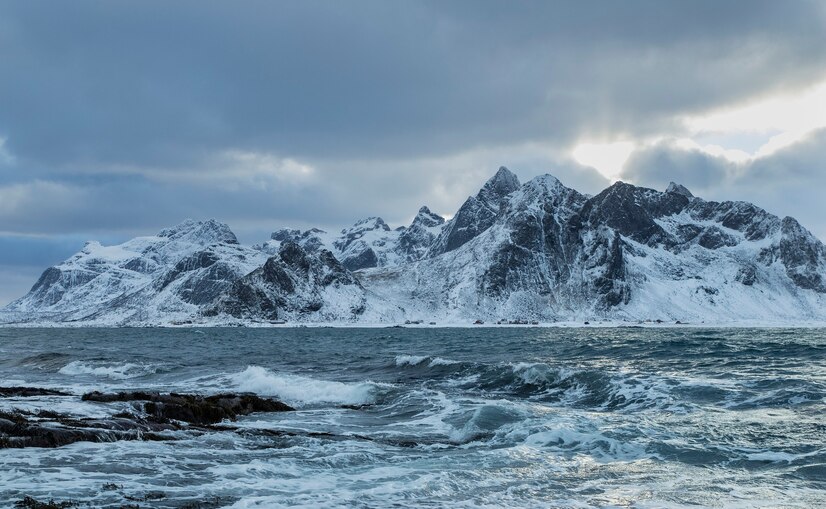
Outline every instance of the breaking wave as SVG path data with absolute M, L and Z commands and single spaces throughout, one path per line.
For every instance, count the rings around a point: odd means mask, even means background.
M 159 371 L 159 366 L 146 364 L 132 363 L 114 363 L 102 361 L 72 361 L 58 370 L 60 374 L 73 376 L 82 375 L 90 375 L 98 377 L 103 377 L 118 380 L 123 380 L 141 377 L 154 374 Z
M 67 360 L 71 358 L 68 354 L 55 352 L 46 352 L 29 356 L 28 356 L 18 361 L 16 365 L 49 371 L 54 371 L 65 365 Z
M 395 357 L 395 365 L 399 367 L 406 366 L 425 366 L 429 367 L 457 365 L 462 364 L 458 361 L 438 357 L 407 355 L 400 355 Z
M 262 367 L 253 365 L 238 373 L 230 375 L 230 379 L 239 390 L 256 393 L 261 395 L 274 396 L 294 405 L 329 403 L 334 403 L 350 405 L 361 405 L 373 403 L 380 391 L 380 385 L 372 382 L 347 383 L 335 381 L 320 380 L 298 375 L 285 373 L 277 373 Z
M 497 396 L 522 399 L 548 404 L 601 411 L 631 411 L 654 408 L 683 413 L 699 405 L 713 404 L 732 409 L 746 409 L 767 406 L 806 405 L 823 402 L 822 389 L 819 383 L 794 379 L 756 381 L 747 383 L 733 384 L 722 378 L 707 378 L 689 377 L 679 373 L 664 373 L 656 374 L 625 370 L 559 366 L 541 362 L 501 363 L 484 363 L 459 361 L 424 355 L 397 355 L 391 367 L 403 379 L 422 380 L 470 391 L 482 396 Z
M 544 403 L 559 404 L 603 410 L 638 409 L 656 407 L 679 410 L 678 399 L 671 394 L 671 387 L 663 378 L 632 373 L 620 373 L 594 369 L 571 368 L 540 363 L 506 363 L 492 364 L 463 362 L 428 356 L 401 355 L 394 358 L 394 366 L 414 378 L 441 381 L 451 386 L 473 391 L 485 395 L 497 395 L 531 400 Z
M 22 329 L 16 344 L 3 344 L 4 354 L 16 348 L 16 354 L 0 361 L 4 381 L 63 390 L 72 395 L 0 400 L 0 409 L 38 420 L 41 411 L 66 414 L 67 427 L 75 420 L 116 418 L 127 405 L 79 400 L 84 392 L 129 389 L 206 395 L 242 391 L 277 398 L 300 410 L 295 412 L 259 412 L 209 429 L 175 432 L 179 442 L 153 441 L 81 444 L 67 448 L 28 448 L 8 457 L 10 468 L 0 470 L 0 499 L 77 500 L 79 504 L 117 507 L 156 496 L 167 506 L 306 507 L 545 507 L 820 507 L 826 466 L 823 418 L 826 393 L 826 331 L 789 331 L 779 340 L 772 331 L 663 332 L 655 330 L 545 331 L 485 329 L 434 331 L 419 329 L 393 331 L 392 338 L 374 330 L 296 330 L 225 329 L 203 339 L 180 329 L 136 331 L 140 341 L 122 339 L 123 331 L 101 332 L 99 339 L 61 353 L 50 340 L 37 347 Z

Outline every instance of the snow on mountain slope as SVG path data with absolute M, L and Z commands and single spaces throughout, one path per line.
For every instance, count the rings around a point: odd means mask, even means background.
M 494 223 L 508 195 L 518 189 L 520 184 L 517 177 L 505 167 L 500 167 L 496 174 L 488 181 L 476 195 L 468 198 L 453 217 L 447 222 L 428 252 L 428 256 L 435 256 L 458 248 L 476 236 L 482 233 Z
M 501 204 L 501 211 L 491 226 L 486 215 L 475 215 L 481 225 L 464 220 L 465 230 L 480 232 L 458 248 L 413 264 L 365 271 L 359 274 L 364 286 L 395 302 L 404 302 L 409 315 L 415 319 L 464 320 L 479 318 L 551 318 L 554 310 L 570 315 L 575 310 L 559 308 L 570 300 L 570 289 L 562 283 L 571 277 L 569 269 L 577 254 L 569 231 L 561 226 L 576 215 L 586 199 L 584 195 L 563 186 L 557 179 L 549 175 L 534 179 L 509 195 L 509 199 Z
M 270 255 L 276 254 L 283 242 L 290 241 L 300 245 L 303 249 L 312 252 L 322 248 L 331 251 L 344 267 L 350 270 L 357 270 L 374 267 L 393 266 L 417 260 L 425 256 L 432 244 L 439 235 L 445 222 L 444 218 L 431 212 L 428 207 L 422 206 L 409 226 L 392 229 L 379 217 L 370 217 L 356 222 L 353 226 L 341 230 L 340 235 L 336 236 L 315 228 L 304 231 L 293 229 L 280 229 L 273 233 L 269 241 L 254 247 Z
M 746 202 L 711 202 L 693 197 L 686 188 L 674 184 L 664 193 L 619 182 L 590 199 L 546 175 L 536 178 L 509 194 L 492 224 L 486 227 L 488 216 L 477 216 L 479 224 L 468 223 L 466 230 L 478 232 L 458 248 L 417 263 L 362 271 L 359 275 L 365 287 L 405 307 L 411 318 L 465 321 L 470 319 L 575 320 L 602 318 L 633 320 L 653 319 L 690 321 L 715 320 L 755 320 L 770 317 L 780 320 L 826 320 L 826 247 L 791 218 L 780 219 Z
M 234 282 L 231 287 L 204 311 L 204 316 L 211 317 L 229 316 L 246 320 L 278 320 L 328 322 L 367 320 L 378 321 L 402 318 L 401 310 L 366 291 L 352 273 L 343 267 L 329 250 L 321 249 L 316 253 L 309 253 L 299 245 L 288 240 L 282 243 L 277 254 L 269 258 L 263 266 Z
M 791 217 L 779 218 L 747 202 L 707 202 L 673 182 L 664 192 L 618 182 L 592 198 L 569 188 L 548 174 L 521 184 L 509 170 L 502 168 L 447 221 L 423 206 L 409 226 L 392 229 L 379 217 L 365 219 L 335 235 L 316 229 L 275 231 L 266 244 L 242 247 L 226 225 L 213 221 L 188 221 L 150 237 L 140 237 L 113 247 L 92 242 L 70 259 L 45 271 L 30 293 L 0 311 L 0 322 L 113 324 L 225 323 L 274 321 L 388 323 L 404 319 L 464 323 L 474 320 L 595 320 L 768 321 L 826 320 L 826 246 Z
M 116 246 L 103 246 L 96 242 L 89 242 L 81 251 L 62 263 L 46 270 L 28 294 L 7 306 L 3 311 L 7 319 L 26 321 L 44 321 L 110 323 L 151 323 L 190 317 L 198 312 L 200 305 L 211 301 L 227 288 L 233 280 L 253 270 L 265 261 L 266 256 L 256 250 L 239 245 L 235 236 L 225 224 L 212 220 L 201 222 L 188 220 L 155 236 L 139 237 Z

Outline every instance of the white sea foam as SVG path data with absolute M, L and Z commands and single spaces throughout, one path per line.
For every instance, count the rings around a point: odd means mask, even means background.
M 400 355 L 395 357 L 395 362 L 396 366 L 403 366 L 408 365 L 413 366 L 418 365 L 424 362 L 428 357 L 426 356 L 404 355 Z
M 435 357 L 429 362 L 429 367 L 440 366 L 444 366 L 458 364 L 460 361 L 456 361 L 439 357 Z
M 58 372 L 64 375 L 92 375 L 98 377 L 103 377 L 120 380 L 129 379 L 156 373 L 158 368 L 157 366 L 133 363 L 111 363 L 96 361 L 73 361 L 62 367 Z
M 530 446 L 546 448 L 557 451 L 568 451 L 587 454 L 596 459 L 605 461 L 641 459 L 650 456 L 645 453 L 645 448 L 635 443 L 624 442 L 608 437 L 597 431 L 582 431 L 577 429 L 563 428 L 557 428 L 533 433 L 527 436 L 525 443 Z
M 790 463 L 802 459 L 823 454 L 826 450 L 822 449 L 809 452 L 796 454 L 780 451 L 773 451 L 769 450 L 765 451 L 754 452 L 746 454 L 746 459 L 753 461 L 759 461 L 772 462 L 776 463 L 781 462 Z
M 331 403 L 359 405 L 373 402 L 380 386 L 372 382 L 346 383 L 342 382 L 321 380 L 288 373 L 277 373 L 259 366 L 248 366 L 245 370 L 230 376 L 231 381 L 241 390 L 266 395 L 275 396 L 292 404 L 308 404 Z

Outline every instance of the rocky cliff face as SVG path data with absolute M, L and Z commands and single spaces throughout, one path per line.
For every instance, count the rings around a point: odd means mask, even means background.
M 351 272 L 343 267 L 330 251 L 322 248 L 315 253 L 309 253 L 299 245 L 291 241 L 285 241 L 280 247 L 277 255 L 271 257 L 259 268 L 234 282 L 229 289 L 204 311 L 204 316 L 215 317 L 226 315 L 245 320 L 335 321 L 358 320 L 367 312 L 381 311 L 386 315 L 392 315 L 396 309 L 379 302 L 365 290 Z
M 780 219 L 746 202 L 713 202 L 694 197 L 687 188 L 673 183 L 663 192 L 618 182 L 590 199 L 549 176 L 538 177 L 506 195 L 506 199 L 481 211 L 479 195 L 468 200 L 434 243 L 425 261 L 363 272 L 360 276 L 364 286 L 397 302 L 418 302 L 418 307 L 407 306 L 408 313 L 421 318 L 555 320 L 600 318 L 698 321 L 779 319 L 826 319 L 824 278 L 826 274 L 823 244 L 791 218 Z M 460 230 L 460 240 L 449 241 Z
M 444 218 L 431 212 L 428 207 L 422 206 L 410 226 L 391 229 L 381 217 L 370 217 L 356 222 L 353 226 L 341 230 L 338 236 L 331 235 L 324 231 L 315 228 L 304 231 L 293 229 L 282 229 L 272 233 L 270 241 L 253 247 L 269 254 L 276 254 L 282 242 L 289 240 L 312 252 L 322 248 L 330 250 L 347 270 L 355 271 L 377 267 L 394 266 L 421 259 L 425 256 L 440 233 L 445 222 Z
M 518 189 L 520 184 L 517 177 L 505 167 L 500 167 L 496 174 L 488 181 L 476 195 L 468 198 L 463 204 L 452 219 L 448 222 L 429 250 L 428 255 L 432 257 L 457 249 L 492 226 L 506 201 L 507 196 Z
M 509 170 L 502 168 L 476 194 L 468 199 L 448 222 L 423 206 L 409 226 L 393 229 L 378 217 L 365 219 L 335 235 L 319 230 L 277 230 L 265 244 L 242 247 L 227 226 L 215 221 L 188 221 L 150 237 L 140 237 L 115 247 L 91 243 L 66 262 L 46 270 L 29 293 L 2 311 L 4 321 L 140 324 L 200 321 L 213 324 L 234 321 L 394 322 L 405 318 L 460 322 L 477 319 L 562 320 L 596 319 L 709 321 L 732 320 L 826 320 L 826 247 L 793 218 L 780 218 L 746 202 L 707 202 L 674 182 L 663 192 L 618 182 L 591 198 L 569 188 L 548 174 L 521 185 Z

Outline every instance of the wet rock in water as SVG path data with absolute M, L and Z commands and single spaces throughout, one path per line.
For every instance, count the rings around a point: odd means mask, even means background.
M 236 499 L 226 497 L 214 496 L 209 498 L 201 500 L 194 500 L 186 503 L 179 508 L 181 509 L 210 509 L 224 507 L 231 505 Z
M 48 396 L 70 396 L 71 394 L 60 391 L 42 388 L 26 387 L 14 386 L 16 387 L 0 387 L 0 397 L 25 397 Z
M 145 502 L 152 501 L 161 500 L 167 497 L 164 492 L 156 491 L 151 491 L 153 492 L 148 492 L 142 496 L 138 497 L 128 495 L 124 496 L 125 499 L 131 501 Z
M 24 498 L 15 502 L 13 506 L 17 508 L 34 509 L 66 509 L 71 507 L 75 507 L 80 505 L 78 502 L 70 501 L 57 502 L 51 499 L 47 502 L 39 501 L 29 496 L 25 496 Z
M 226 419 L 235 420 L 238 416 L 259 412 L 274 412 L 293 411 L 293 408 L 277 400 L 261 397 L 251 394 L 220 394 L 208 396 L 185 394 L 166 394 L 139 392 L 102 393 L 94 392 L 82 395 L 82 401 L 117 402 L 145 401 L 142 409 L 151 418 L 165 420 L 175 420 L 197 425 L 214 424 Z
M 234 420 L 239 416 L 257 412 L 271 412 L 290 411 L 295 409 L 279 401 L 250 394 L 220 394 L 209 396 L 186 394 L 165 394 L 142 392 L 101 393 L 93 392 L 82 396 L 83 401 L 107 403 L 116 402 L 131 402 L 138 413 L 122 412 L 103 418 L 79 418 L 43 409 L 35 413 L 22 410 L 0 411 L 0 448 L 57 447 L 81 441 L 94 442 L 110 442 L 122 440 L 172 440 L 176 438 L 165 432 L 182 430 L 205 431 L 212 430 L 210 426 L 226 419 Z
M 69 416 L 46 411 L 32 416 L 20 411 L 8 412 L 0 411 L 0 448 L 44 447 L 49 448 L 62 446 L 81 441 L 92 442 L 111 442 L 121 440 L 168 440 L 172 438 L 156 433 L 160 431 L 179 429 L 175 425 L 151 423 L 139 418 L 75 419 Z

